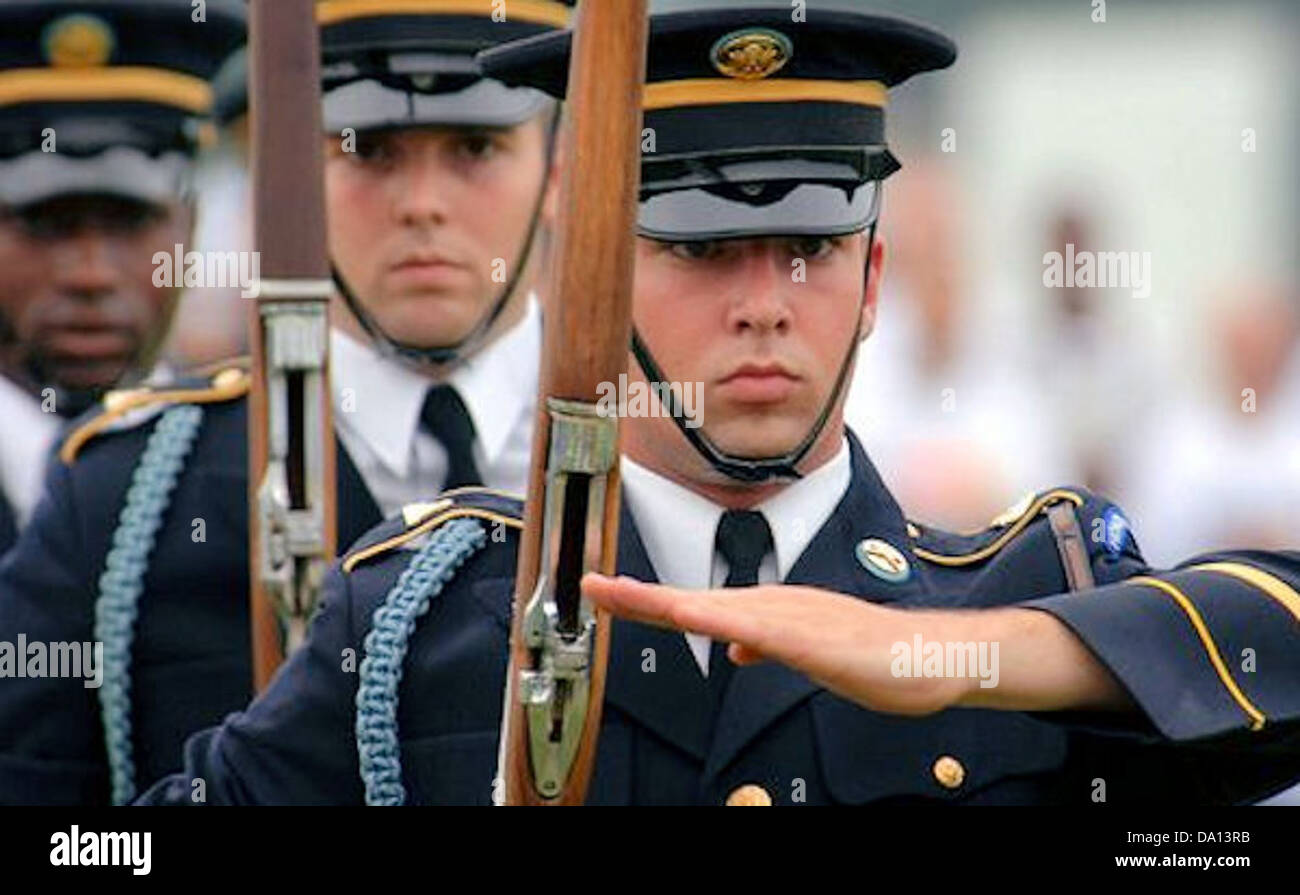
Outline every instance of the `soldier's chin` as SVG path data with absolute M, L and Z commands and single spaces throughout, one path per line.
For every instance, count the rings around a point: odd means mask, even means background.
M 720 422 L 715 426 L 704 426 L 703 431 L 706 438 L 720 451 L 730 456 L 743 459 L 757 460 L 783 456 L 796 449 L 801 443 L 812 424 L 778 417 L 761 420 L 748 420 L 742 419 Z
M 101 393 L 115 387 L 131 369 L 131 357 L 114 358 L 48 360 L 38 366 L 38 381 L 70 393 Z
M 385 315 L 383 329 L 392 337 L 406 344 L 430 348 L 444 347 L 459 344 L 474 332 L 486 311 L 480 304 L 466 298 L 446 295 L 424 295 L 407 298 Z

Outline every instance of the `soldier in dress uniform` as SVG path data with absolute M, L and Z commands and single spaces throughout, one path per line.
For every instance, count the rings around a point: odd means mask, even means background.
M 333 312 L 331 388 L 338 439 L 338 542 L 342 548 L 416 495 L 479 485 L 520 491 L 526 482 L 535 400 L 541 316 L 529 256 L 547 217 L 555 101 L 532 88 L 513 88 L 479 75 L 473 53 L 492 44 L 556 29 L 568 22 L 569 6 L 549 0 L 511 6 L 508 22 L 492 21 L 493 4 L 435 0 L 399 4 L 320 1 L 327 223 L 338 296 Z M 97 689 L 59 679 L 0 680 L 0 802 L 85 803 L 119 799 L 176 767 L 184 737 L 246 704 L 251 694 L 248 594 L 247 373 L 230 363 L 172 387 L 113 395 L 63 441 L 46 483 L 46 496 L 0 577 L 0 641 L 104 641 L 108 675 L 128 699 L 106 698 L 112 681 Z
M 45 461 L 65 421 L 75 418 L 116 386 L 136 384 L 151 374 L 175 308 L 178 289 L 154 285 L 154 255 L 187 240 L 193 223 L 192 168 L 212 96 L 205 82 L 242 37 L 242 9 L 216 4 L 206 23 L 191 22 L 189 3 L 3 0 L 0 4 L 0 420 L 0 554 L 6 550 L 31 515 L 39 498 Z
M 1100 792 L 1111 802 L 1225 802 L 1257 798 L 1300 774 L 1294 746 L 1300 689 L 1295 560 L 1254 554 L 1209 558 L 1207 569 L 1158 573 L 1148 569 L 1118 507 L 1079 488 L 1054 488 L 1035 495 L 976 536 L 951 535 L 908 522 L 842 417 L 843 391 L 859 345 L 873 327 L 885 250 L 874 234 L 883 180 L 899 166 L 884 142 L 883 112 L 889 87 L 954 61 L 954 44 L 929 28 L 882 16 L 822 11 L 795 25 L 784 10 L 699 10 L 652 17 L 645 108 L 658 150 L 644 156 L 634 297 L 633 375 L 649 381 L 703 382 L 702 427 L 692 428 L 682 414 L 624 419 L 623 501 L 617 568 L 624 577 L 692 590 L 783 582 L 871 614 L 910 649 L 913 630 L 979 640 L 961 621 L 1003 617 L 996 609 L 1030 601 L 1044 612 L 1006 611 L 1047 625 L 1037 653 L 976 651 L 969 658 L 1016 706 L 990 699 L 959 711 L 945 681 L 926 677 L 932 650 L 923 642 L 894 679 L 861 707 L 842 648 L 808 675 L 775 663 L 732 665 L 722 643 L 657 627 L 686 616 L 654 611 L 677 592 L 591 578 L 592 595 L 656 623 L 613 622 L 602 724 L 588 801 L 592 804 L 949 803 L 1090 803 Z M 366 536 L 332 571 L 306 643 L 253 705 L 186 743 L 184 771 L 151 787 L 144 803 L 489 803 L 496 769 L 521 506 L 498 495 L 462 493 L 416 505 Z M 569 37 L 563 33 L 496 49 L 480 60 L 497 77 L 564 95 Z M 1269 673 L 1245 676 L 1231 663 L 1249 646 Z M 786 602 L 786 625 L 797 631 L 800 614 Z M 873 658 L 883 649 L 855 622 Z M 1049 682 L 1025 681 L 1050 668 Z

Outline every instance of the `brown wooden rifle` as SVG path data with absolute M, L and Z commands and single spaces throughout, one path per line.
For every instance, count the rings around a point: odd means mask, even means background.
M 300 643 L 336 547 L 335 450 L 328 379 L 328 304 L 333 290 L 326 250 L 320 87 L 320 49 L 313 0 L 250 0 L 250 85 L 255 249 L 260 253 L 261 277 L 250 315 L 253 376 L 249 402 L 250 575 L 254 682 L 259 693 L 267 685 L 286 653 Z
M 540 389 L 530 484 L 518 564 L 502 732 L 498 800 L 510 804 L 582 804 L 590 780 L 600 723 L 611 620 L 580 597 L 579 582 L 585 570 L 612 572 L 618 550 L 618 419 L 598 412 L 599 384 L 614 382 L 627 370 L 635 241 L 634 227 L 640 175 L 640 142 L 648 24 L 645 0 L 582 0 L 578 8 L 560 156 L 562 171 L 557 237 L 544 328 Z

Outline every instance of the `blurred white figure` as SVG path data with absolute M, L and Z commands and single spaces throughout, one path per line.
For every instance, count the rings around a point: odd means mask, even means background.
M 223 133 L 222 145 L 202 159 L 195 179 L 199 210 L 191 246 L 185 248 L 202 252 L 245 252 L 253 249 L 250 183 L 246 156 L 245 133 L 233 128 Z M 244 353 L 247 345 L 248 302 L 242 298 L 239 284 L 226 287 L 191 288 L 182 294 L 167 346 L 167 355 L 178 369 L 209 363 Z
M 1206 326 L 1205 356 L 1216 366 L 1209 394 L 1186 395 L 1166 409 L 1157 410 L 1134 435 L 1127 452 L 1132 459 L 1125 489 L 1138 538 L 1149 561 L 1156 565 L 1175 562 L 1191 554 L 1219 548 L 1300 548 L 1300 311 L 1279 289 L 1264 286 L 1233 290 L 1233 296 Z
M 977 321 L 963 284 L 960 240 L 964 225 L 958 193 L 938 163 L 912 163 L 889 182 L 882 219 L 887 248 L 883 289 L 875 330 L 862 346 L 845 414 L 910 519 L 954 530 L 980 529 L 1023 494 L 1072 481 L 1075 475 L 1057 433 L 1045 425 L 1044 397 L 1031 370 L 1017 369 L 1005 342 Z
M 1048 308 L 1047 327 L 1029 340 L 1026 370 L 1050 398 L 1050 415 L 1044 422 L 1065 442 L 1080 483 L 1128 508 L 1128 494 L 1120 487 L 1132 458 L 1127 454 L 1130 433 L 1169 395 L 1169 381 L 1162 353 L 1163 333 L 1157 330 L 1152 303 L 1133 297 L 1127 288 L 1041 287 Z M 1098 234 L 1097 215 L 1078 200 L 1061 201 L 1049 222 L 1045 250 L 1068 256 L 1068 245 L 1078 252 L 1122 251 L 1123 246 L 1103 245 Z

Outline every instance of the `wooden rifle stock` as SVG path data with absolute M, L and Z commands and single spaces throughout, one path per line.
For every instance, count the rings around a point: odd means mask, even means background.
M 582 804 L 590 780 L 600 725 L 610 627 L 608 615 L 581 604 L 577 583 L 585 568 L 612 573 L 617 553 L 619 500 L 616 419 L 593 415 L 601 383 L 615 382 L 627 370 L 635 244 L 634 226 L 640 175 L 640 144 L 648 23 L 645 0 L 582 0 L 578 10 L 560 156 L 562 167 L 558 231 L 546 307 L 538 408 L 527 506 L 518 565 L 502 731 L 497 800 L 510 804 Z M 548 627 L 546 605 L 549 601 L 553 625 Z
M 320 95 L 320 50 L 313 0 L 250 0 L 250 90 L 255 248 L 260 254 L 259 294 L 250 307 L 250 346 L 254 369 L 249 400 L 250 601 L 255 688 L 263 690 L 291 647 L 302 638 L 325 572 L 336 552 L 335 451 L 328 380 L 328 304 L 332 289 L 326 247 Z

